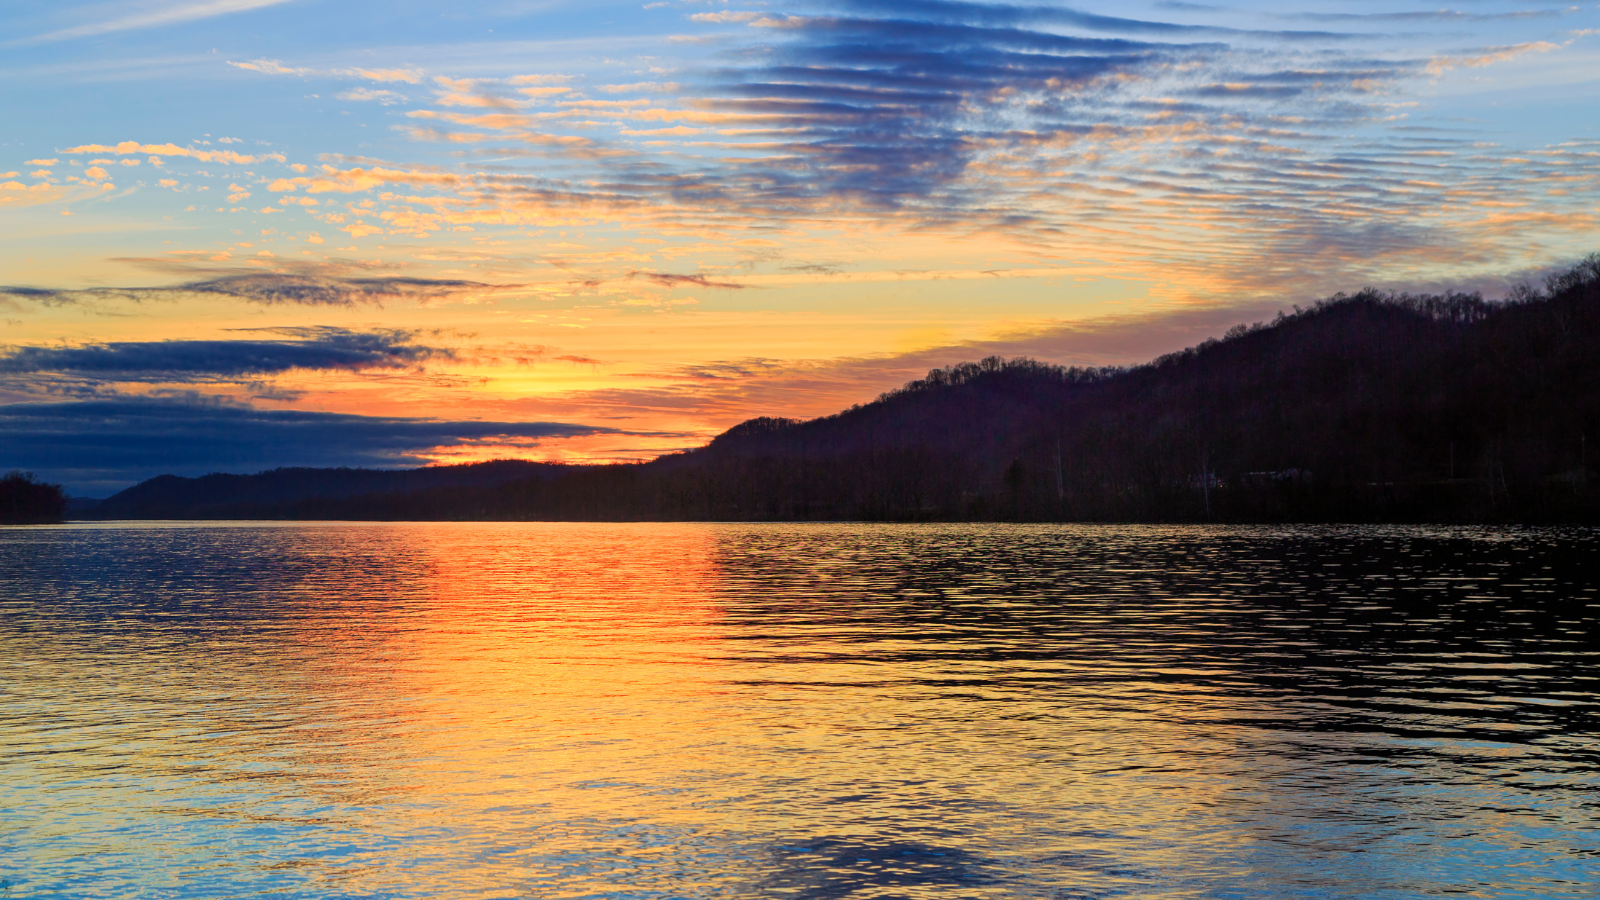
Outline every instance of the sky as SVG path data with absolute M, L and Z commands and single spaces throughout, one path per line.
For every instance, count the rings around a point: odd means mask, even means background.
M 753 415 L 811 418 L 864 402 L 935 367 L 995 354 L 1079 365 L 1135 364 L 1340 291 L 1464 289 L 1493 298 L 1600 248 L 1600 5 L 1528 2 L 1090 2 L 1076 3 L 501 0 L 443 3 L 420 0 L 73 0 L 0 6 L 0 466 L 31 470 L 81 496 L 105 496 L 147 477 L 305 465 L 408 466 L 510 457 L 562 461 L 638 460 L 694 446 Z

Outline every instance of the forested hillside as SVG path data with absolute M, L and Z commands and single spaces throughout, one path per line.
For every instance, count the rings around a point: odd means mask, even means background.
M 39 481 L 32 473 L 13 471 L 0 477 L 0 524 L 47 524 L 61 522 L 65 514 L 67 499 L 60 486 Z
M 1600 423 L 1600 255 L 1498 303 L 1473 295 L 1344 294 L 1134 368 L 1082 369 L 995 358 L 948 367 L 861 406 L 808 422 L 763 417 L 738 425 L 703 448 L 638 465 L 552 467 L 535 477 L 488 485 L 443 485 L 333 497 L 281 498 L 258 513 L 295 518 L 804 520 L 809 519 L 1206 521 L 1593 521 L 1600 518 L 1600 497 L 1590 480 L 1586 441 Z

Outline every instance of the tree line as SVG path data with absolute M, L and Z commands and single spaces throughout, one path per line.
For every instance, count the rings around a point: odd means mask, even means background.
M 32 472 L 12 471 L 0 477 L 0 524 L 48 524 L 64 521 L 67 504 L 67 498 L 60 485 L 41 482 Z

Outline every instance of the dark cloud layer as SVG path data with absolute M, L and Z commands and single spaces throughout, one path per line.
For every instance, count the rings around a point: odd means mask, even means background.
M 1351 36 L 1325 31 L 1256 31 L 1214 26 L 1185 24 L 1133 19 L 1085 12 L 1068 7 L 957 2 L 949 0 L 842 0 L 838 5 L 848 9 L 892 15 L 909 15 L 945 21 L 991 25 L 1055 25 L 1102 33 L 1135 34 L 1148 36 L 1245 35 L 1281 40 L 1344 38 Z
M 946 191 L 957 183 L 993 132 L 1006 130 L 1005 113 L 1020 96 L 1043 92 L 1055 97 L 1082 90 L 1097 79 L 1150 64 L 1155 57 L 1181 51 L 1177 46 L 1122 39 L 1088 38 L 1041 31 L 912 17 L 921 9 L 913 3 L 891 18 L 818 18 L 802 20 L 783 41 L 751 51 L 754 64 L 719 72 L 703 105 L 719 113 L 737 116 L 782 138 L 742 174 L 755 182 L 749 186 L 767 202 L 801 203 L 820 196 L 847 197 L 871 206 L 896 207 Z
M 567 100 L 551 118 L 466 116 L 452 111 L 421 111 L 465 143 L 488 141 L 492 130 L 522 148 L 482 145 L 477 152 L 509 158 L 536 148 L 553 162 L 535 173 L 508 166 L 463 177 L 462 205 L 499 204 L 540 215 L 607 216 L 679 232 L 774 226 L 907 229 L 1006 236 L 1044 257 L 1096 270 L 1136 273 L 1168 288 L 1167 300 L 1296 294 L 1306 290 L 1309 260 L 1319 279 L 1357 284 L 1451 263 L 1479 269 L 1528 251 L 1512 237 L 1516 214 L 1576 230 L 1594 213 L 1581 200 L 1593 149 L 1573 143 L 1515 155 L 1466 123 L 1450 127 L 1409 118 L 1408 89 L 1453 67 L 1476 67 L 1556 47 L 1544 42 L 1461 49 L 1441 35 L 1399 47 L 1378 19 L 1349 18 L 1349 31 L 1271 31 L 1116 17 L 1045 4 L 915 0 L 803 0 L 753 9 L 692 13 L 691 20 L 719 30 L 715 65 L 681 72 L 669 102 L 657 95 L 625 101 Z M 569 113 L 590 126 L 609 120 L 635 142 L 556 133 Z M 1284 22 L 1280 17 L 1187 4 L 1165 4 L 1187 12 L 1227 12 L 1231 21 Z M 583 286 L 596 286 L 618 274 L 585 272 Z M 650 149 L 679 134 L 690 137 L 664 153 Z
M 386 468 L 426 464 L 422 453 L 436 447 L 470 444 L 474 442 L 558 438 L 616 432 L 609 428 L 553 422 L 451 421 L 260 409 L 188 399 L 117 398 L 91 401 L 0 405 L 0 469 L 22 468 L 67 485 L 74 494 L 102 496 L 158 474 L 201 475 L 219 471 L 246 473 L 282 466 L 360 466 Z
M 450 350 L 411 343 L 415 335 L 405 331 L 356 332 L 338 328 L 293 329 L 297 340 L 227 340 L 118 342 L 72 347 L 26 347 L 0 348 L 0 374 L 55 373 L 108 381 L 186 381 L 201 377 L 231 378 L 273 374 L 299 369 L 355 371 L 410 368 L 433 358 L 454 356 Z
M 724 281 L 715 281 L 704 275 L 690 275 L 637 271 L 630 274 L 628 278 L 639 278 L 661 286 L 673 288 L 688 286 L 733 290 L 742 289 L 745 285 Z
M 262 305 L 344 306 L 398 302 L 428 303 L 470 295 L 498 292 L 517 288 L 469 281 L 394 276 L 344 277 L 288 272 L 249 272 L 189 281 L 163 287 L 101 287 L 73 290 L 10 286 L 0 286 L 0 298 L 54 306 L 98 300 L 164 300 L 207 296 L 229 298 Z
M 1261 32 L 1104 16 L 1063 7 L 973 3 L 950 0 L 843 0 L 830 6 L 839 15 L 779 16 L 753 22 L 767 38 L 728 53 L 734 64 L 709 74 L 693 104 L 746 131 L 754 154 L 701 184 L 683 200 L 752 197 L 767 215 L 810 208 L 819 201 L 845 200 L 867 208 L 956 221 L 986 208 L 1011 210 L 1008 226 L 1029 224 L 1028 197 L 1061 175 L 1062 161 L 1023 173 L 1031 157 L 1047 158 L 1091 134 L 1100 142 L 1144 134 L 1157 114 L 1166 125 L 1228 121 L 1231 130 L 1248 134 L 1257 119 L 1279 140 L 1285 139 L 1281 120 L 1260 113 L 1275 104 L 1305 103 L 1290 112 L 1303 127 L 1368 115 L 1366 103 L 1341 99 L 1397 76 L 1406 65 L 1376 64 L 1312 45 L 1318 41 L 1344 47 L 1355 34 L 1327 32 Z M 1151 94 L 1214 101 L 1180 108 L 1164 102 L 1159 110 L 1139 106 Z M 1020 180 L 1008 187 L 993 178 L 1001 168 Z M 1280 64 L 1289 59 L 1316 61 L 1303 70 Z M 1285 49 L 1308 41 L 1304 54 Z

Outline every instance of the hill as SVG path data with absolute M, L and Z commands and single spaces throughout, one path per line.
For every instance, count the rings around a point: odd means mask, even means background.
M 1314 521 L 1600 521 L 1600 500 L 1587 465 L 1586 434 L 1600 424 L 1600 260 L 1598 256 L 1498 303 L 1473 294 L 1399 295 L 1367 291 L 1333 298 L 1136 367 L 1087 369 L 995 358 L 947 367 L 865 404 L 811 422 L 762 417 L 740 424 L 700 449 L 634 465 L 546 467 L 530 478 L 407 484 L 334 494 L 307 489 L 293 499 L 264 490 L 229 510 L 292 518 L 479 519 Z
M 211 519 L 306 518 L 297 511 L 305 504 L 349 503 L 360 497 L 406 496 L 430 490 L 488 488 L 510 482 L 544 478 L 565 466 L 515 460 L 502 460 L 483 463 L 402 470 L 282 468 L 251 475 L 213 474 L 195 478 L 168 475 L 147 480 L 100 502 L 84 512 L 95 519 Z

